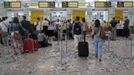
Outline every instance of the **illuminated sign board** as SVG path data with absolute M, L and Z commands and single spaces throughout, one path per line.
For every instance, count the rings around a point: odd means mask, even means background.
M 78 8 L 78 2 L 76 1 L 68 1 L 70 2 L 65 1 L 63 2 L 62 3 L 62 8 Z
M 111 2 L 109 1 L 106 2 L 102 1 L 96 1 L 95 3 L 95 7 L 98 8 L 110 8 L 111 6 Z
M 4 2 L 4 8 L 11 8 L 10 2 Z
M 19 1 L 15 1 L 11 2 L 11 8 L 21 8 L 21 2 Z
M 39 8 L 55 8 L 55 2 L 51 2 L 43 1 L 38 3 Z
M 7 1 L 9 2 L 4 2 L 4 8 L 21 8 L 21 2 L 19 1 Z
M 118 2 L 117 3 L 117 7 L 133 7 L 133 1 L 120 1 Z

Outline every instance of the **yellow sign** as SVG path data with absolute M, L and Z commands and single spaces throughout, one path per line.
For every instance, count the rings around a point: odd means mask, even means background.
M 73 10 L 72 13 L 72 18 L 75 19 L 78 15 L 80 18 L 84 18 L 86 15 L 86 11 L 80 10 Z
M 41 8 L 45 8 L 49 7 L 49 6 L 48 2 L 39 2 L 39 7 Z
M 39 17 L 42 23 L 44 15 L 45 14 L 43 10 L 31 10 L 31 23 L 34 24 L 34 23 L 37 19 Z
M 115 18 L 119 20 L 123 20 L 123 10 L 115 10 Z
M 21 8 L 21 2 L 19 1 L 14 1 L 12 2 L 11 3 L 11 7 L 14 8 Z
M 73 8 L 77 8 L 78 6 L 78 2 L 74 2 L 76 1 L 72 2 L 68 2 L 68 7 Z

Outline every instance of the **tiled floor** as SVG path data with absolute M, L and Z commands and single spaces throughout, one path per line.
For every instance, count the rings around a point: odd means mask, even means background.
M 67 51 L 66 48 L 66 43 L 64 40 L 62 43 L 62 50 L 61 52 L 57 42 L 53 42 L 53 46 L 51 46 L 47 48 L 43 48 L 39 49 L 39 51 L 33 53 L 21 54 L 20 54 L 16 56 L 11 55 L 12 51 L 13 52 L 11 48 L 3 47 L 0 48 L 1 53 L 0 60 L 0 75 L 134 75 L 134 59 L 130 59 L 131 57 L 132 52 L 131 51 L 131 41 L 123 38 L 117 38 L 117 40 L 115 41 L 110 41 L 110 45 L 108 50 L 108 41 L 105 42 L 103 49 L 103 57 L 102 62 L 99 62 L 95 57 L 95 52 L 92 40 L 90 39 L 88 39 L 89 45 L 89 49 L 90 53 L 88 58 L 87 59 L 83 58 L 79 58 L 77 55 L 77 51 L 75 47 L 74 46 L 73 40 L 71 40 L 67 41 Z M 10 50 L 10 54 L 6 52 L 9 50 Z M 60 53 L 62 52 L 62 55 Z M 62 60 L 61 57 L 61 55 L 62 56 Z

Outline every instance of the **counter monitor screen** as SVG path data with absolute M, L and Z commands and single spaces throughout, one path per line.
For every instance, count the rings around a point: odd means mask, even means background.
M 21 8 L 21 2 L 19 1 L 15 1 L 11 2 L 11 8 Z

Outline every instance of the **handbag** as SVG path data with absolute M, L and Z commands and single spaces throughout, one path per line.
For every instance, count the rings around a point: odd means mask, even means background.
M 15 40 L 20 40 L 21 39 L 21 35 L 17 32 L 16 33 L 15 31 L 13 36 Z

